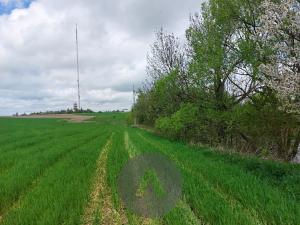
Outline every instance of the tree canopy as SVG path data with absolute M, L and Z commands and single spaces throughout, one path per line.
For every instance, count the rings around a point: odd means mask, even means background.
M 138 101 L 134 107 L 133 111 L 139 123 L 155 126 L 160 133 L 172 138 L 226 148 L 289 160 L 295 156 L 300 142 L 300 112 L 299 107 L 300 95 L 300 3 L 295 0 L 274 1 L 268 0 L 210 0 L 202 5 L 201 13 L 191 16 L 189 26 L 186 30 L 186 44 L 182 44 L 174 34 L 166 34 L 162 28 L 157 32 L 155 41 L 148 56 L 148 74 L 150 82 L 139 93 Z

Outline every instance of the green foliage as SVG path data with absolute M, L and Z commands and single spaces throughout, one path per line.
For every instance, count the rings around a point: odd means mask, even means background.
M 138 101 L 134 107 L 133 112 L 135 114 L 137 118 L 137 122 L 142 124 L 146 124 L 148 125 L 153 124 L 155 115 L 154 112 L 154 108 L 153 104 L 154 104 L 150 94 L 142 93 L 144 92 L 140 91 Z
M 269 57 L 274 50 L 274 46 L 262 42 L 261 38 L 257 36 L 257 28 L 260 23 L 260 17 L 264 12 L 260 6 L 263 0 L 210 0 L 202 5 L 202 14 L 191 18 L 191 24 L 186 33 L 188 44 L 193 53 L 190 59 L 184 77 L 182 72 L 175 70 L 155 81 L 149 89 L 141 91 L 136 106 L 134 107 L 139 123 L 155 126 L 160 133 L 171 138 L 217 146 L 233 149 L 244 152 L 250 152 L 265 157 L 275 157 L 285 160 L 291 160 L 297 152 L 297 148 L 300 142 L 300 119 L 296 115 L 282 111 L 283 106 L 273 92 L 264 86 L 266 75 L 261 72 L 260 65 L 273 59 Z M 180 88 L 185 84 L 184 89 Z
M 133 109 L 136 114 L 138 122 L 144 124 L 150 125 L 154 124 L 156 119 L 162 116 L 169 115 L 177 111 L 179 107 L 182 100 L 182 95 L 177 83 L 178 76 L 178 72 L 179 71 L 175 70 L 161 79 L 156 81 L 149 93 L 145 93 L 141 91 L 139 93 L 138 101 Z
M 160 117 L 161 116 L 168 115 L 174 113 L 178 108 L 178 104 L 180 104 L 181 100 L 181 95 L 180 90 L 177 84 L 178 72 L 179 71 L 175 70 L 161 79 L 156 82 L 152 90 L 152 98 L 155 99 L 155 103 L 154 101 L 156 111 Z
M 237 107 L 235 108 L 233 121 L 236 125 L 236 130 L 248 137 L 249 141 L 258 152 L 269 150 L 268 153 L 275 155 L 283 159 L 289 160 L 294 149 L 293 140 L 296 140 L 297 136 L 300 131 L 300 128 L 298 124 L 298 120 L 296 116 L 292 114 L 288 114 L 280 110 L 280 102 L 272 92 L 267 94 L 259 94 L 253 97 L 253 101 Z
M 180 138 L 181 139 L 186 140 L 187 137 L 191 137 L 194 133 L 197 128 L 195 121 L 197 121 L 197 117 L 198 111 L 197 107 L 192 104 L 189 103 L 181 105 L 180 109 L 169 117 L 162 117 L 156 120 L 155 127 L 162 133 L 170 137 Z
M 134 124 L 134 114 L 135 113 L 131 112 L 129 113 L 128 113 L 126 117 L 126 121 L 127 125 L 131 125 Z

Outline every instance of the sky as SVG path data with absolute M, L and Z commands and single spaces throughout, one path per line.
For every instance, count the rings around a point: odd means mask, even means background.
M 121 109 L 129 109 L 132 104 L 132 85 L 140 86 L 146 77 L 146 56 L 150 49 L 150 45 L 154 40 L 154 32 L 162 27 L 168 32 L 175 34 L 183 39 L 185 31 L 189 24 L 189 15 L 200 11 L 202 0 L 83 0 L 0 0 L 0 115 L 10 115 L 16 113 L 24 113 L 71 108 L 77 100 L 76 77 L 76 60 L 75 27 L 78 23 L 81 93 L 81 104 L 83 108 L 89 108 L 95 111 L 101 111 Z

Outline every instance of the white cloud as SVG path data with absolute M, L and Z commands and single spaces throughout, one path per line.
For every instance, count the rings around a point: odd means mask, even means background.
M 11 114 L 17 112 L 25 112 L 60 109 L 70 107 L 76 99 L 75 40 L 75 24 L 79 23 L 79 41 L 82 103 L 83 107 L 98 110 L 125 108 L 130 108 L 132 99 L 131 94 L 132 83 L 140 84 L 145 77 L 146 54 L 153 39 L 153 32 L 163 26 L 169 31 L 182 36 L 188 24 L 189 14 L 199 10 L 201 1 L 188 0 L 184 1 L 180 0 L 120 0 L 116 1 L 104 0 L 39 0 L 32 2 L 29 8 L 15 9 L 8 15 L 0 15 L 0 114 Z M 0 0 L 7 4 L 7 0 Z

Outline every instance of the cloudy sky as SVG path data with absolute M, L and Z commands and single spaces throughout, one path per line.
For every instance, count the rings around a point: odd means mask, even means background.
M 130 108 L 132 101 L 132 84 L 139 85 L 145 78 L 146 56 L 154 37 L 154 31 L 163 26 L 168 32 L 173 32 L 177 35 L 183 37 L 185 29 L 188 25 L 190 13 L 199 11 L 202 0 L 83 0 L 0 0 L 0 115 L 9 115 L 15 113 L 64 109 L 71 107 L 76 100 L 76 73 L 75 26 L 77 22 L 79 29 L 79 43 L 82 107 L 97 110 L 105 110 Z

